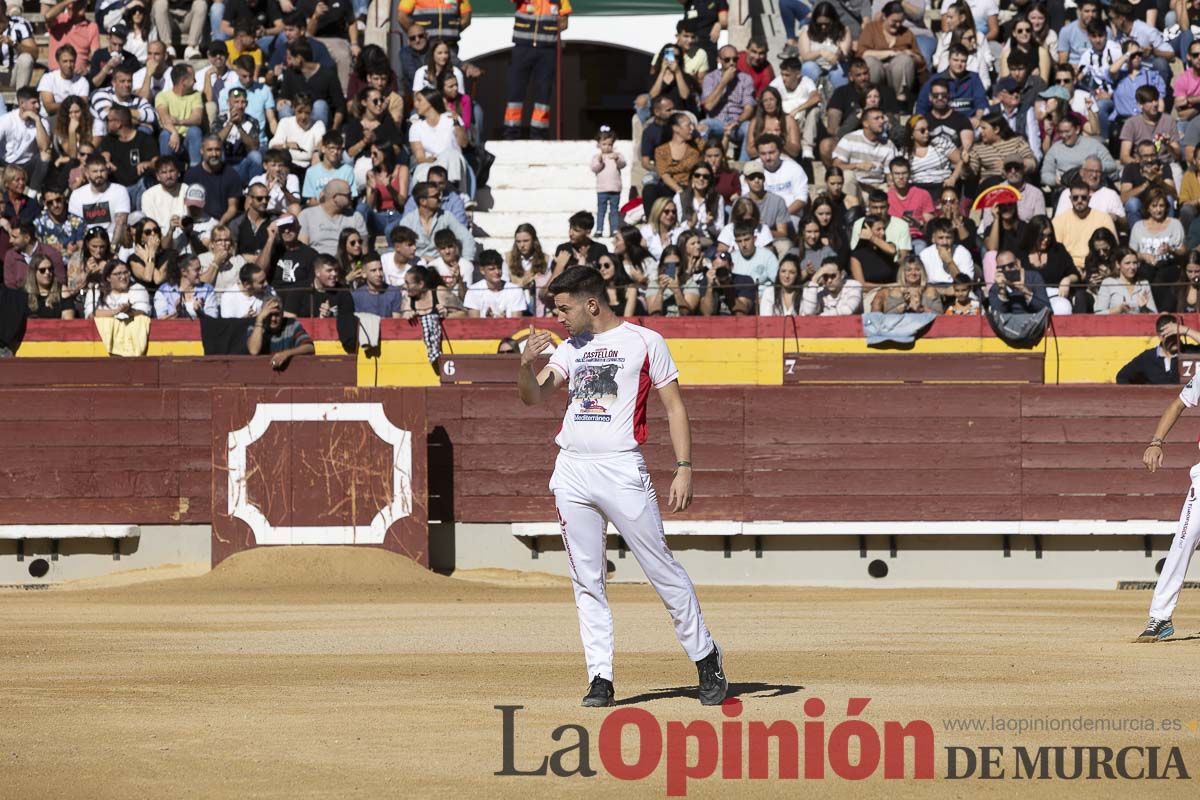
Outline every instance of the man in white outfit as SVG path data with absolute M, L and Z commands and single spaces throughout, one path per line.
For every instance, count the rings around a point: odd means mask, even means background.
M 1172 617 L 1190 561 L 1200 539 L 1200 508 L 1196 508 L 1198 490 L 1200 486 L 1200 463 L 1190 469 L 1191 486 L 1181 511 L 1179 525 L 1155 587 L 1147 626 L 1135 641 L 1141 643 L 1153 643 L 1170 637 L 1174 633 Z M 1185 386 L 1164 412 L 1158 424 L 1154 436 L 1143 454 L 1143 462 L 1153 474 L 1163 462 L 1163 441 L 1184 410 L 1200 404 L 1200 387 L 1194 377 Z
M 667 501 L 673 512 L 686 509 L 692 498 L 691 438 L 688 417 L 679 390 L 677 369 L 662 336 L 648 329 L 623 322 L 609 310 L 603 277 L 592 267 L 576 266 L 566 270 L 548 286 L 557 317 L 572 338 L 556 347 L 548 365 L 535 376 L 532 365 L 551 343 L 550 332 L 532 330 L 521 359 L 517 383 L 522 401 L 531 406 L 545 401 L 565 382 L 569 388 L 569 402 L 556 443 L 561 448 L 551 482 L 572 578 L 590 685 L 583 707 L 603 707 L 613 705 L 613 621 L 606 594 L 606 528 L 611 520 L 670 612 L 678 640 L 699 671 L 699 698 L 703 705 L 720 705 L 728 692 L 721 651 L 708 632 L 691 579 L 667 547 L 658 502 L 640 446 L 646 439 L 646 406 L 651 385 L 658 390 L 668 414 L 669 428 L 678 463 Z

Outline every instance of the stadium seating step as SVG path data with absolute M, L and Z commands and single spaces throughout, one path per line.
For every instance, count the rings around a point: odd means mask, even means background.
M 567 237 L 567 219 L 576 211 L 587 210 L 595 214 L 596 204 L 595 177 L 588 166 L 597 147 L 593 140 L 554 142 L 530 141 L 496 141 L 487 143 L 487 148 L 497 157 L 489 179 L 491 202 L 483 204 L 473 217 L 482 249 L 491 248 L 506 252 L 511 248 L 511 236 L 520 223 L 531 223 L 537 231 L 544 249 L 550 252 Z M 629 162 L 633 144 L 629 141 L 619 141 L 616 148 Z M 624 195 L 629 189 L 629 167 L 623 173 Z

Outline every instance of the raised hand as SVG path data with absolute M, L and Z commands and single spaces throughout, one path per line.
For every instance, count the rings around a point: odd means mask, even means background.
M 521 366 L 531 366 L 552 343 L 552 337 L 549 331 L 535 329 L 531 324 L 529 331 L 529 335 L 521 355 Z

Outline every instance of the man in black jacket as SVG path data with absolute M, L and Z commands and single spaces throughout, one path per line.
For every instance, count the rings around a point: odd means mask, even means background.
M 1188 336 L 1194 339 L 1198 338 L 1193 330 L 1179 322 L 1173 314 L 1162 314 L 1157 318 L 1155 327 L 1160 343 L 1136 356 L 1117 373 L 1116 380 L 1117 384 L 1150 384 L 1165 385 L 1181 383 L 1180 353 L 1200 353 L 1200 346 L 1182 344 L 1180 336 Z

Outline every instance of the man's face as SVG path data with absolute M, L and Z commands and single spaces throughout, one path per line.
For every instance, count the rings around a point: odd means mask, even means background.
M 243 87 L 251 87 L 254 83 L 254 76 L 251 71 L 239 68 L 235 68 L 235 72 L 238 77 L 240 82 Z
M 767 53 L 766 49 L 756 44 L 751 44 L 747 49 L 747 63 L 755 69 L 760 69 L 766 62 Z
M 566 293 L 559 293 L 554 296 L 554 313 L 558 320 L 566 329 L 569 335 L 574 336 L 589 331 L 591 315 L 590 310 L 598 304 L 595 298 L 578 298 Z
M 395 253 L 399 258 L 402 263 L 409 263 L 415 255 L 416 251 L 416 242 L 402 242 L 396 244 L 395 249 Z
M 385 288 L 386 282 L 382 262 L 378 261 L 374 261 L 363 265 L 364 273 L 367 283 L 372 289 L 379 290 Z
M 1026 64 L 1020 62 L 1016 62 L 1009 65 L 1010 76 L 1016 81 L 1019 86 L 1024 86 L 1028 75 L 1028 69 Z
M 318 267 L 315 271 L 314 277 L 318 285 L 325 289 L 331 289 L 336 286 L 337 278 L 337 269 L 335 265 L 326 263 Z
M 414 24 L 407 32 L 410 49 L 416 52 L 424 52 L 428 42 L 428 36 L 424 27 L 420 25 Z
M 590 231 L 570 225 L 568 234 L 570 243 L 576 246 L 581 246 L 588 241 Z
M 156 176 L 160 184 L 165 188 L 169 190 L 174 188 L 178 184 L 179 176 L 179 171 L 175 164 L 171 162 L 163 162 L 156 170 Z
M 283 243 L 288 246 L 298 241 L 298 235 L 299 229 L 297 224 L 289 224 L 278 228 L 279 234 Z
M 108 181 L 108 171 L 107 166 L 100 164 L 94 164 L 86 167 L 85 171 L 87 179 L 93 188 L 100 189 L 106 185 Z
M 686 52 L 690 52 L 695 45 L 696 41 L 696 37 L 694 32 L 689 30 L 685 30 L 677 33 L 677 43 L 680 48 Z
M 248 104 L 248 100 L 244 94 L 231 94 L 228 101 L 231 111 L 236 111 L 244 116 Z
M 285 22 L 283 30 L 286 42 L 290 44 L 296 41 L 301 36 L 301 31 L 299 27 L 286 23 Z
M 886 202 L 868 201 L 868 213 L 872 215 L 887 218 L 888 212 L 888 203 Z
M 44 195 L 44 203 L 45 207 L 52 217 L 57 219 L 61 218 L 65 215 L 66 207 L 66 201 L 64 196 L 60 193 L 51 191 L 47 191 Z
M 1079 135 L 1079 130 L 1074 124 L 1067 122 L 1059 123 L 1058 131 L 1060 138 L 1069 148 L 1075 145 Z
M 1139 102 L 1139 106 L 1144 116 L 1150 119 L 1155 119 L 1158 115 L 1158 99 L 1150 99 L 1148 100 Z
M 1080 168 L 1080 175 L 1094 191 L 1099 188 L 1101 180 L 1102 168 L 1094 162 L 1085 162 Z
M 949 92 L 948 88 L 940 87 L 936 87 L 931 89 L 929 96 L 932 106 L 935 110 L 942 111 L 946 110 L 949 106 Z
M 285 65 L 289 68 L 299 70 L 303 65 L 303 59 L 298 55 L 288 52 L 285 56 Z
M 228 62 L 226 53 L 222 53 L 215 55 L 209 55 L 208 60 L 218 76 L 223 75 L 227 70 L 227 64 Z
M 933 242 L 935 247 L 950 248 L 953 243 L 953 238 L 949 231 L 939 231 L 933 235 Z
M 497 264 L 489 264 L 481 267 L 481 271 L 484 278 L 490 287 L 495 288 L 503 287 L 502 266 Z
M 1093 4 L 1083 4 L 1078 10 L 1078 17 L 1080 24 L 1084 27 L 1095 18 L 1097 11 L 1097 7 Z
M 1099 51 L 1103 48 L 1107 40 L 1107 36 L 1102 34 L 1099 35 L 1089 34 L 1088 39 L 1094 50 Z
M 760 195 L 764 192 L 765 182 L 765 174 L 756 172 L 746 177 L 747 185 L 750 192 L 755 195 Z
M 27 249 L 32 241 L 32 238 L 28 237 L 19 227 L 14 227 L 11 234 L 11 242 L 16 249 L 23 251 Z
M 438 190 L 431 188 L 426 190 L 420 200 L 421 206 L 431 212 L 435 212 L 440 209 L 441 199 L 441 195 Z
M 327 187 L 326 191 L 335 208 L 339 212 L 343 211 L 351 204 L 351 198 L 348 185 L 343 182 L 339 181 Z
M 1090 189 L 1073 189 L 1070 190 L 1070 198 L 1072 209 L 1081 216 L 1086 216 L 1089 210 L 1088 208 L 1091 195 Z
M 321 150 L 323 157 L 331 164 L 335 165 L 340 164 L 342 155 L 342 148 L 340 144 L 334 143 L 322 145 Z
M 1156 152 L 1152 145 L 1148 146 L 1140 146 L 1138 149 L 1138 159 L 1145 174 L 1147 167 L 1153 167 L 1159 165 L 1160 162 Z
M 910 168 L 902 166 L 897 166 L 890 169 L 893 185 L 898 189 L 902 190 L 908 187 L 910 176 Z
M 674 112 L 674 105 L 672 99 L 663 97 L 655 104 L 655 117 L 660 124 L 666 123 Z
M 132 76 L 127 73 L 116 73 L 113 78 L 112 83 L 115 95 L 122 99 L 128 98 L 131 92 L 132 86 Z
M 58 64 L 62 77 L 69 79 L 75 76 L 75 56 L 68 53 L 63 53 L 64 57 L 58 60 Z
M 447 179 L 441 175 L 431 174 L 428 177 L 428 181 L 433 188 L 436 189 L 439 195 L 444 194 L 446 186 Z
M 1003 107 L 1009 110 L 1016 108 L 1020 103 L 1020 95 L 1016 92 L 1006 90 L 999 92 L 998 97 Z
M 950 55 L 949 60 L 950 74 L 958 76 L 966 72 L 968 59 L 960 53 Z
M 161 42 L 155 41 L 148 44 L 147 48 L 148 58 L 155 58 L 165 63 L 166 52 L 165 47 Z
M 755 251 L 755 238 L 754 234 L 743 234 L 736 237 L 735 241 L 742 256 L 746 258 L 752 257 Z
M 236 34 L 236 46 L 239 52 L 244 52 L 256 49 L 256 39 L 252 33 L 243 32 Z
M 970 286 L 968 285 L 955 283 L 953 289 L 956 301 L 959 305 L 964 305 L 968 303 L 970 299 Z
M 189 69 L 187 73 L 180 79 L 179 84 L 181 88 L 180 94 L 183 95 L 191 94 L 193 92 L 195 85 L 195 74 L 193 70 Z
M 445 263 L 450 264 L 454 264 L 458 262 L 461 257 L 460 248 L 456 245 L 450 245 L 438 248 L 439 254 Z
M 209 140 L 203 143 L 202 148 L 202 155 L 205 165 L 214 171 L 219 171 L 223 163 L 223 147 L 221 143 Z
M 388 74 L 375 72 L 367 74 L 367 84 L 372 88 L 386 96 L 388 94 L 387 89 L 389 78 Z
M 802 72 L 792 69 L 783 69 L 780 74 L 786 89 L 790 92 L 795 91 L 802 78 Z
M 723 69 L 731 68 L 736 66 L 738 55 L 737 49 L 730 46 L 722 47 L 718 54 L 719 66 Z
M 246 293 L 255 296 L 261 296 L 261 295 L 267 284 L 265 271 L 259 270 L 253 274 L 249 282 L 243 283 L 243 288 Z
M 880 135 L 883 131 L 885 124 L 885 116 L 881 113 L 877 111 L 871 111 L 863 114 L 863 127 L 875 136 Z
M 761 161 L 766 168 L 773 171 L 778 169 L 781 163 L 781 154 L 778 146 L 772 142 L 761 144 L 758 149 Z
M 870 74 L 868 69 L 864 66 L 857 66 L 850 69 L 849 76 L 850 81 L 855 85 L 860 92 L 864 91 L 866 86 L 870 80 Z

